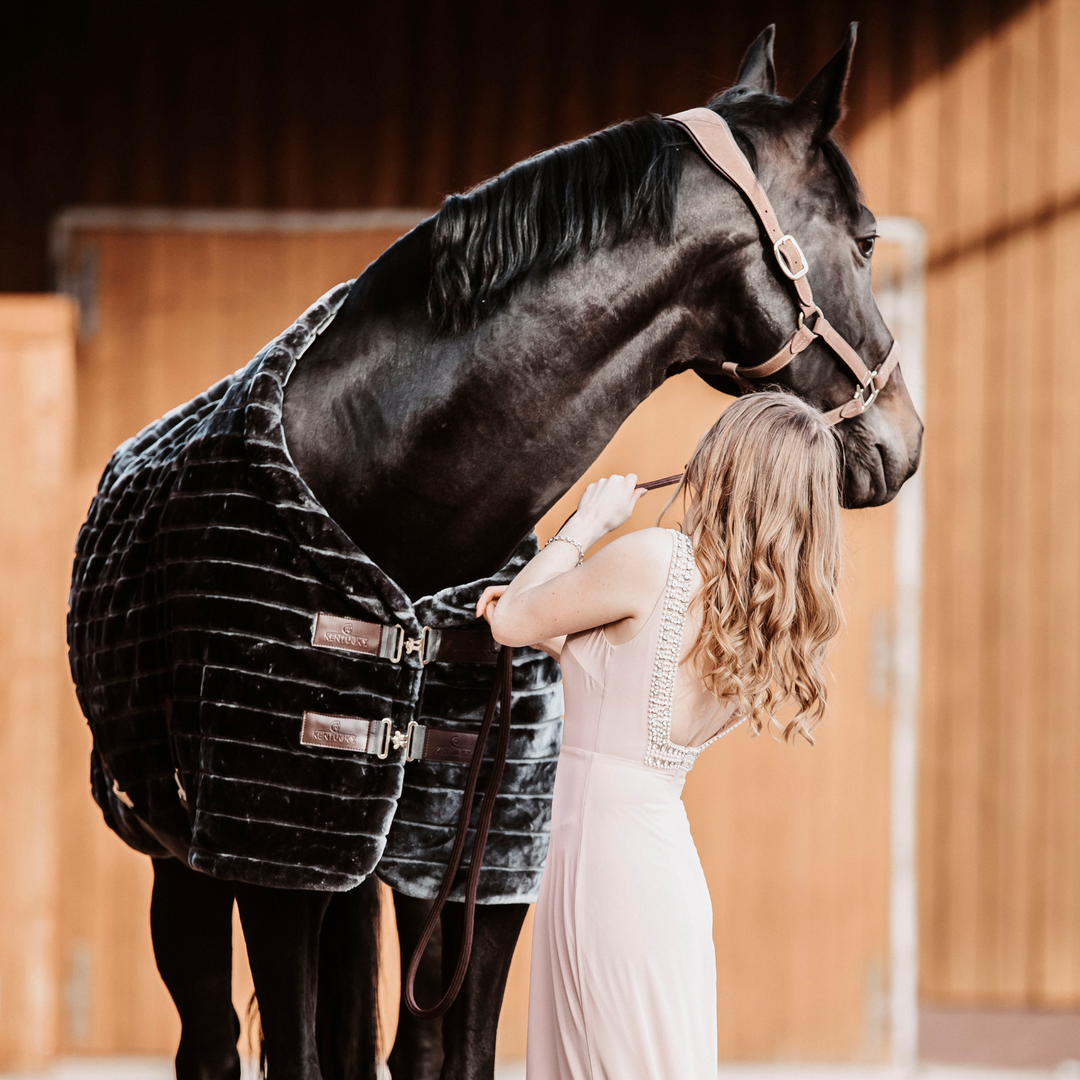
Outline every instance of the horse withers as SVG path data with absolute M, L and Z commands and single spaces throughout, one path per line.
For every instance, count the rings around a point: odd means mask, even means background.
M 669 376 L 692 369 L 708 384 L 735 395 L 751 388 L 723 365 L 751 368 L 772 355 L 794 330 L 800 307 L 789 280 L 744 196 L 707 162 L 684 129 L 655 117 L 623 124 L 528 159 L 475 190 L 449 198 L 438 213 L 393 245 L 350 286 L 327 298 L 271 348 L 153 439 L 155 474 L 183 477 L 203 494 L 216 490 L 213 463 L 176 473 L 187 438 L 217 439 L 243 492 L 222 488 L 220 516 L 191 522 L 189 549 L 173 543 L 185 530 L 184 484 L 169 490 L 174 527 L 152 573 L 135 558 L 117 575 L 125 583 L 110 601 L 95 580 L 121 530 L 99 506 L 97 530 L 77 565 L 69 636 L 77 687 L 99 747 L 134 723 L 130 702 L 162 701 L 145 713 L 144 735 L 159 783 L 137 787 L 143 758 L 101 754 L 95 790 L 118 832 L 157 857 L 151 917 L 158 965 L 181 1014 L 182 1035 L 176 1074 L 182 1080 L 239 1076 L 228 980 L 229 914 L 235 896 L 245 930 L 273 1080 L 374 1076 L 377 894 L 365 866 L 395 885 L 396 921 L 406 955 L 430 906 L 460 794 L 397 754 L 382 758 L 300 747 L 303 672 L 279 659 L 287 654 L 322 671 L 328 660 L 307 651 L 315 613 L 282 603 L 272 649 L 238 618 L 236 640 L 250 631 L 251 647 L 236 662 L 257 700 L 245 715 L 251 735 L 216 738 L 220 666 L 199 659 L 223 648 L 220 624 L 200 639 L 200 603 L 188 609 L 183 672 L 169 651 L 173 626 L 153 627 L 146 612 L 180 572 L 178 551 L 198 554 L 200 530 L 223 528 L 239 504 L 258 518 L 266 535 L 308 529 L 323 539 L 273 549 L 267 559 L 292 577 L 325 591 L 329 582 L 357 584 L 356 595 L 317 601 L 352 605 L 361 592 L 412 637 L 422 616 L 437 626 L 465 626 L 468 602 L 484 583 L 521 563 L 537 521 L 589 466 L 633 409 Z M 893 341 L 873 301 L 870 272 L 875 222 L 833 137 L 854 44 L 854 34 L 793 101 L 776 95 L 771 28 L 746 53 L 736 84 L 708 107 L 725 119 L 786 232 L 794 236 L 812 269 L 815 302 L 872 371 L 888 356 Z M 515 678 L 524 764 L 509 780 L 497 844 L 478 912 L 473 959 L 457 1002 L 440 1021 L 414 1019 L 404 1008 L 389 1064 L 395 1080 L 492 1077 L 494 1038 L 507 968 L 538 877 L 558 729 L 549 714 L 553 674 L 539 657 L 526 657 Z M 922 427 L 897 368 L 872 405 L 836 428 L 844 447 L 843 500 L 848 507 L 880 505 L 894 496 L 918 465 Z M 363 685 L 354 695 L 365 715 L 394 715 L 414 690 L 445 721 L 453 700 L 469 711 L 490 685 L 493 669 L 459 664 L 425 671 L 411 655 L 400 666 L 381 655 L 350 658 L 385 681 L 383 697 Z M 294 753 L 298 768 L 313 770 L 279 806 L 318 820 L 281 828 L 281 871 L 274 876 L 271 842 L 253 835 L 270 818 L 220 762 L 271 769 Z M 815 340 L 770 379 L 828 411 L 859 392 L 848 366 Z M 418 980 L 421 1002 L 437 997 L 463 931 L 460 903 L 450 903 Z M 94 603 L 103 603 L 125 649 L 98 651 L 85 647 Z M 239 592 L 253 560 L 240 535 L 226 561 L 235 566 L 228 586 Z M 128 700 L 100 688 L 125 677 L 125 663 L 143 663 Z M 259 869 L 222 851 L 261 840 Z M 319 776 L 342 786 L 337 802 L 320 802 Z M 347 695 L 327 666 L 319 693 Z M 273 657 L 284 680 L 275 691 L 264 680 Z M 154 544 L 126 504 L 131 534 Z M 396 828 L 401 798 L 410 799 L 407 827 Z M 296 878 L 295 865 L 315 866 L 323 876 Z M 280 480 L 296 497 L 271 499 Z M 234 807 L 202 817 L 190 807 Z M 546 704 L 528 713 L 533 687 Z M 275 774 L 276 791 L 289 789 L 289 777 Z M 199 754 L 213 746 L 216 770 Z M 367 799 L 352 819 L 349 799 Z

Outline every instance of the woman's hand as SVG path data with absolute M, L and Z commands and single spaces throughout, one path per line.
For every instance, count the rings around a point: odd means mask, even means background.
M 656 537 L 644 542 L 626 536 L 614 541 L 579 568 L 578 553 L 567 543 L 547 544 L 507 587 L 486 588 L 476 606 L 477 615 L 490 621 L 493 638 L 502 645 L 517 646 L 535 643 L 557 658 L 566 634 L 639 616 L 641 605 L 647 601 L 646 618 L 657 597 L 644 582 L 649 582 L 655 569 L 659 580 L 656 592 L 662 588 L 670 561 L 671 539 L 661 530 L 645 530 Z M 625 523 L 645 489 L 637 487 L 636 474 L 610 476 L 588 486 L 579 503 L 579 509 L 557 534 L 585 551 L 607 533 Z
M 607 533 L 617 528 L 629 519 L 638 500 L 646 493 L 645 489 L 637 487 L 637 475 L 632 473 L 624 476 L 618 474 L 606 477 L 589 485 L 583 494 L 576 512 L 560 533 L 576 540 L 586 549 Z
M 477 601 L 476 610 L 476 618 L 483 618 L 490 624 L 498 601 L 507 590 L 508 586 L 488 586 Z

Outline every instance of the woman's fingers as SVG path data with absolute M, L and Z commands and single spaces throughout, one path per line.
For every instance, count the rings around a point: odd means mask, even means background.
M 617 474 L 604 478 L 589 485 L 582 497 L 579 509 L 596 520 L 605 532 L 616 528 L 629 518 L 638 499 L 645 493 L 644 489 L 637 489 L 637 475 L 632 473 L 624 476 Z
M 509 586 L 488 586 L 477 601 L 476 610 L 476 618 L 484 618 L 490 623 L 497 602 L 506 591 Z

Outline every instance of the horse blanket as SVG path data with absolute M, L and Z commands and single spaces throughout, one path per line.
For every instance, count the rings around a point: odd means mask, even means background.
M 118 447 L 104 473 L 77 543 L 68 623 L 69 658 L 80 704 L 93 732 L 92 789 L 107 822 L 132 847 L 154 856 L 175 855 L 212 876 L 277 887 L 345 890 L 372 872 L 407 895 L 432 899 L 439 889 L 457 824 L 468 765 L 449 761 L 405 761 L 405 748 L 391 749 L 387 757 L 300 743 L 305 711 L 374 719 L 389 717 L 398 731 L 414 720 L 454 732 L 478 731 L 495 674 L 493 665 L 386 659 L 313 646 L 313 617 L 320 613 L 402 627 L 410 639 L 428 627 L 475 627 L 474 604 L 486 585 L 507 583 L 537 550 L 535 535 L 525 539 L 499 574 L 412 601 L 335 523 L 307 486 L 290 457 L 281 422 L 285 383 L 298 360 L 343 303 L 351 282 L 330 291 L 243 368 Z M 524 649 L 515 653 L 511 743 L 480 878 L 480 903 L 534 901 L 547 848 L 551 795 L 561 733 L 562 698 L 557 664 L 540 651 Z M 451 899 L 463 899 L 464 867 Z

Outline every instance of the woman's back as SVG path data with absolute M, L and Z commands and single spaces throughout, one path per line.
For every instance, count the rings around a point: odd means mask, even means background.
M 621 758 L 658 768 L 688 770 L 702 749 L 717 737 L 732 714 L 732 705 L 719 703 L 704 687 L 691 665 L 678 663 L 696 637 L 700 624 L 689 611 L 689 601 L 701 584 L 688 537 L 672 530 L 663 530 L 672 542 L 668 579 L 645 624 L 629 640 L 613 645 L 604 626 L 568 636 L 561 657 L 566 703 L 562 745 Z

